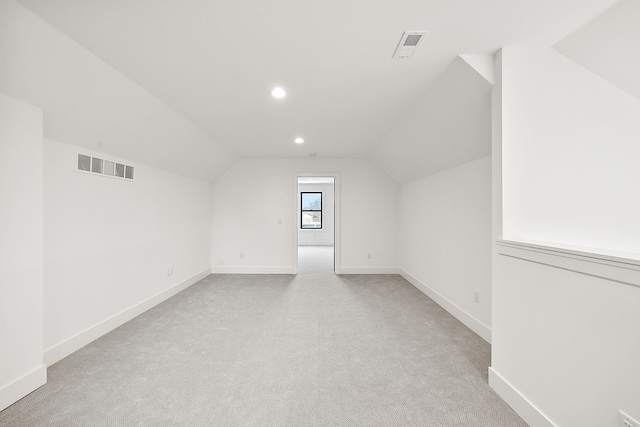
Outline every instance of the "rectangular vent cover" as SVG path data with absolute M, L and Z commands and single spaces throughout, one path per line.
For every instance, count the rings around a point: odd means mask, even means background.
M 393 55 L 393 58 L 398 58 L 403 59 L 411 57 L 415 52 L 417 48 L 420 44 L 426 37 L 430 33 L 427 31 L 405 31 L 396 50 Z
M 78 154 L 78 165 L 77 170 L 115 177 L 118 178 L 129 179 L 133 180 L 134 174 L 134 167 L 120 163 L 86 155 Z

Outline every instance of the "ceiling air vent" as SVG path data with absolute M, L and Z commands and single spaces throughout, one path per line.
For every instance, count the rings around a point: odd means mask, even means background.
M 400 58 L 402 59 L 411 57 L 417 48 L 424 38 L 428 35 L 428 31 L 405 31 L 396 50 L 393 55 L 393 58 Z

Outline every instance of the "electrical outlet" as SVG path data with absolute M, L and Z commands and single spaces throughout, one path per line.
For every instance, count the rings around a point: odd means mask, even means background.
M 243 259 L 244 257 L 243 251 L 242 253 L 241 251 L 239 255 L 240 259 Z
M 623 412 L 622 410 L 619 410 L 619 421 L 620 419 L 619 426 L 622 427 L 640 427 L 640 422 L 639 422 Z
M 367 254 L 367 259 L 372 259 L 372 254 L 370 253 Z
M 478 290 L 474 290 L 474 301 L 475 303 L 479 303 L 480 301 L 480 292 Z

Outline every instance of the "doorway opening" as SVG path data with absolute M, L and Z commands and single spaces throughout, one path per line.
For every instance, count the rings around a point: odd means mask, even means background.
M 339 178 L 337 174 L 296 174 L 296 229 L 295 236 L 294 261 L 295 273 L 339 273 L 339 229 L 338 206 Z

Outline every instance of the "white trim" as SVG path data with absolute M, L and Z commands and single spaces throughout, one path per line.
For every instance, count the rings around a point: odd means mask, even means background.
M 17 379 L 3 386 L 0 390 L 0 411 L 8 407 L 43 385 L 47 382 L 47 366 L 43 364 Z
M 488 372 L 489 384 L 492 389 L 529 425 L 539 427 L 556 427 L 556 425 L 548 418 L 532 403 L 507 381 L 494 369 L 490 367 Z
M 497 239 L 496 243 L 499 255 L 515 258 L 559 268 L 621 283 L 640 287 L 640 260 L 579 250 L 574 248 L 558 247 L 551 244 L 545 244 Z
M 381 274 L 385 275 L 399 274 L 398 268 L 394 267 L 342 267 L 340 274 L 346 275 L 357 274 Z
M 44 353 L 44 362 L 49 366 L 55 363 L 109 332 L 173 296 L 211 274 L 211 267 L 197 274 L 134 305 L 120 312 L 115 314 L 71 337 L 46 349 Z
M 290 275 L 294 274 L 293 271 L 293 267 L 289 266 L 217 266 L 213 268 L 213 273 L 216 274 L 283 274 Z
M 439 305 L 473 331 L 487 342 L 491 344 L 491 336 L 492 332 L 490 326 L 486 325 L 445 297 L 428 285 L 424 283 L 403 269 L 400 269 L 400 275 L 403 277 L 419 290 L 433 300 Z

